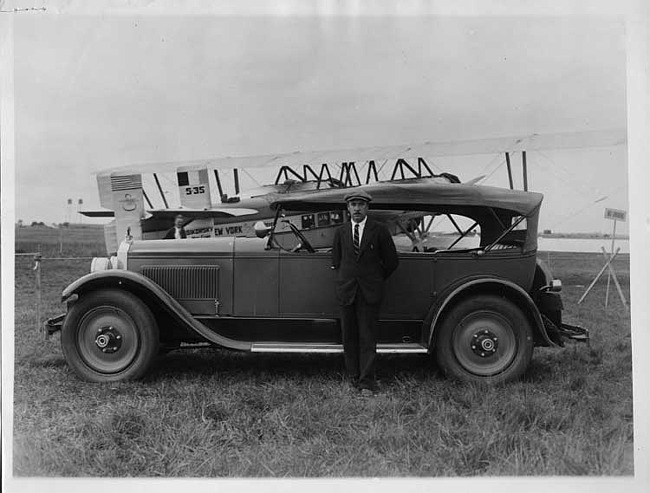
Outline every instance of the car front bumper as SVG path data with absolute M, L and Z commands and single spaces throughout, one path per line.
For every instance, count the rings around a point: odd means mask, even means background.
M 42 329 L 44 333 L 46 338 L 48 338 L 55 333 L 61 330 L 66 316 L 66 314 L 61 314 L 61 315 L 51 318 L 47 320 L 43 323 L 43 329 Z

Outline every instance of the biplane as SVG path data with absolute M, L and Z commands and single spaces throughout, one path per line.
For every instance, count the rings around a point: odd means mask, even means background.
M 318 151 L 243 157 L 229 157 L 181 162 L 152 163 L 107 169 L 97 174 L 101 210 L 79 212 L 87 217 L 114 217 L 113 221 L 105 226 L 105 237 L 108 254 L 116 253 L 119 241 L 127 234 L 135 239 L 161 239 L 172 225 L 175 216 L 181 213 L 186 220 L 185 228 L 189 238 L 228 236 L 256 237 L 255 224 L 262 220 L 269 225 L 276 223 L 276 241 L 282 242 L 283 235 L 292 239 L 291 227 L 298 227 L 313 245 L 327 245 L 331 240 L 332 228 L 345 220 L 345 209 L 342 204 L 317 213 L 299 211 L 277 223 L 271 204 L 288 195 L 308 192 L 319 193 L 326 190 L 385 182 L 413 182 L 424 181 L 453 184 L 462 183 L 457 176 L 437 168 L 434 161 L 436 157 L 502 154 L 510 189 L 514 188 L 512 156 L 521 155 L 523 190 L 528 191 L 527 150 L 554 149 L 619 145 L 625 142 L 625 134 L 619 131 L 609 131 L 537 135 L 456 142 L 427 142 L 419 145 L 389 146 L 333 151 Z M 407 239 L 403 248 L 419 250 L 428 248 L 435 217 L 416 211 L 393 211 L 389 213 L 377 211 L 372 213 L 386 223 L 395 235 L 402 234 Z M 276 177 L 272 182 L 244 192 L 240 185 L 240 172 L 254 169 Z M 224 176 L 230 172 L 235 195 L 226 194 Z M 176 190 L 165 190 L 161 182 L 164 175 Z M 479 185 L 485 176 L 479 176 L 464 183 Z M 449 216 L 453 228 L 459 233 L 467 233 Z M 177 199 L 171 204 L 170 194 Z

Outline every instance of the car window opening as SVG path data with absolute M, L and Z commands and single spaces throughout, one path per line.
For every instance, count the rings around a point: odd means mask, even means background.
M 449 252 L 475 252 L 480 250 L 482 254 L 492 251 L 510 250 L 520 252 L 530 247 L 528 218 L 535 214 L 518 214 L 511 210 L 494 207 L 446 207 L 417 211 L 392 208 L 371 209 L 370 214 L 388 225 L 397 249 L 402 253 L 412 253 L 427 254 Z M 265 249 L 277 249 L 293 253 L 325 253 L 330 251 L 335 230 L 349 218 L 344 210 L 313 209 L 301 212 L 287 211 L 282 207 L 278 207 Z

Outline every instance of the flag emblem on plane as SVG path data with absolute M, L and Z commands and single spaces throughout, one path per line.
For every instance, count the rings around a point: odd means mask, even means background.
M 188 186 L 201 185 L 207 181 L 207 170 L 193 170 L 195 171 L 187 171 L 177 172 L 178 186 Z M 206 176 L 202 177 L 201 173 L 203 171 Z
M 134 175 L 110 176 L 111 184 L 111 191 L 136 190 L 142 188 L 142 179 L 140 174 L 132 174 Z

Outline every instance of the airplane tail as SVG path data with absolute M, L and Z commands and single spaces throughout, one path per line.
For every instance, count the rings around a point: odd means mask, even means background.
M 129 234 L 135 239 L 142 239 L 142 232 L 140 220 L 144 217 L 144 204 L 142 184 L 142 178 L 140 174 L 121 175 L 115 173 L 108 175 L 98 175 L 97 178 L 100 195 L 100 205 L 105 208 L 114 210 L 115 220 L 105 226 L 105 241 L 108 255 L 116 253 L 120 242 Z
M 177 171 L 177 181 L 181 207 L 191 209 L 209 209 L 212 207 L 210 187 L 207 168 L 185 167 L 180 167 Z M 214 236 L 214 218 L 199 218 L 192 221 L 184 226 L 188 237 L 210 237 Z
M 177 171 L 177 177 L 179 192 L 181 206 L 194 209 L 203 209 L 212 207 L 209 181 L 207 168 L 181 167 Z

